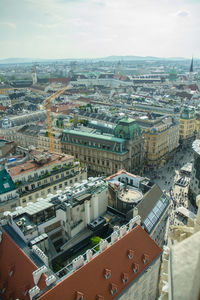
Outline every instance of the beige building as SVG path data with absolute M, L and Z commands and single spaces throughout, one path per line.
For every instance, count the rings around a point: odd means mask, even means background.
M 194 110 L 187 107 L 185 107 L 182 112 L 180 118 L 180 140 L 182 140 L 183 141 L 188 139 L 194 137 L 196 126 L 196 119 Z
M 42 150 L 40 151 L 36 149 L 28 153 L 31 155 L 32 159 L 20 165 L 15 166 L 9 168 L 9 173 L 15 183 L 18 192 L 20 196 L 20 205 L 25 206 L 29 202 L 35 202 L 40 197 L 44 198 L 50 193 L 55 194 L 57 190 L 64 190 L 68 186 L 72 186 L 75 182 L 79 182 L 87 178 L 87 171 L 80 167 L 80 163 L 74 160 L 72 156 L 64 154 L 53 153 Z
M 155 167 L 162 166 L 171 153 L 178 147 L 179 143 L 179 124 L 177 120 L 170 116 L 164 116 L 153 113 L 145 118 L 141 118 L 137 120 L 139 124 L 143 130 L 143 134 L 145 141 L 145 149 L 146 165 L 151 168 Z
M 37 125 L 33 124 L 28 124 L 30 125 L 12 127 L 7 129 L 0 129 L 0 132 L 2 136 L 9 141 L 15 141 L 16 145 L 27 148 L 31 146 L 33 146 L 37 148 L 49 150 L 49 140 L 48 135 L 46 130 L 44 130 L 42 126 Z M 54 151 L 60 153 L 61 153 L 61 142 L 60 138 L 61 132 L 60 133 L 57 129 L 54 133 Z

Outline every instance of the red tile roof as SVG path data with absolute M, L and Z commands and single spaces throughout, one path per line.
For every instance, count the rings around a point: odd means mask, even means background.
M 39 297 L 39 300 L 70 300 L 81 299 L 81 296 L 85 296 L 84 299 L 92 300 L 95 299 L 102 299 L 107 300 L 112 299 L 118 295 L 132 282 L 162 253 L 161 249 L 142 228 L 138 225 L 118 241 L 83 266 L 50 290 Z M 132 250 L 133 256 L 129 256 L 131 250 Z
M 109 181 L 115 177 L 121 175 L 121 174 L 125 174 L 131 176 L 132 177 L 136 177 L 134 178 L 139 177 L 126 171 L 122 169 L 123 170 L 119 170 L 117 173 L 113 174 L 106 178 L 106 181 Z
M 2 240 L 0 244 L 0 291 L 5 288 L 5 290 L 3 294 L 0 293 L 3 299 L 21 299 L 19 300 L 25 299 L 30 300 L 28 292 L 31 288 L 35 286 L 32 274 L 32 272 L 38 269 L 36 265 L 32 261 L 16 244 L 7 234 L 2 228 L 0 228 L 3 232 L 2 236 Z M 46 276 L 43 274 L 38 284 L 39 288 L 41 289 L 45 288 L 45 280 Z

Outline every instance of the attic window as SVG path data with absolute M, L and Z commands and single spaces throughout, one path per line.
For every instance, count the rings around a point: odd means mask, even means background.
M 139 269 L 139 264 L 135 263 L 133 265 L 133 271 L 135 274 L 138 273 Z
M 84 294 L 81 292 L 77 291 L 76 294 L 76 300 L 84 300 Z
M 122 276 L 122 280 L 123 284 L 126 284 L 128 281 L 128 274 L 127 273 L 123 273 Z
M 111 284 L 110 292 L 112 296 L 116 294 L 117 292 L 117 285 L 113 284 Z
M 144 254 L 143 257 L 143 263 L 146 264 L 149 262 L 149 256 L 146 254 Z
M 128 258 L 131 259 L 134 257 L 134 251 L 132 250 L 128 250 Z
M 15 264 L 11 265 L 9 269 L 8 274 L 10 277 L 13 275 L 15 266 L 13 265 Z
M 104 300 L 104 297 L 100 295 L 97 295 L 96 298 L 96 300 Z
M 111 270 L 107 269 L 104 269 L 104 275 L 105 279 L 109 279 L 111 276 Z
M 10 187 L 9 183 L 4 183 L 3 185 L 5 189 Z

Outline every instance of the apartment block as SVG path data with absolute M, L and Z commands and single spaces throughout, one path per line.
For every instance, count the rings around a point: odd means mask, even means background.
M 79 162 L 74 160 L 72 156 L 64 154 L 59 154 L 54 152 L 50 152 L 43 150 L 36 149 L 29 151 L 30 159 L 22 164 L 14 166 L 9 168 L 9 173 L 13 180 L 20 196 L 20 205 L 25 206 L 29 201 L 33 202 L 37 201 L 40 197 L 44 198 L 50 193 L 55 194 L 57 190 L 64 190 L 68 186 L 72 186 L 74 183 L 79 182 L 87 178 L 87 172 L 85 168 L 81 168 Z
M 93 222 L 106 224 L 105 220 L 101 216 L 106 212 L 108 203 L 107 190 L 107 183 L 102 178 L 98 177 L 85 180 L 81 183 L 74 184 L 74 187 L 66 187 L 64 191 L 58 190 L 56 194 L 50 194 L 45 198 L 41 198 L 33 203 L 29 203 L 23 208 L 18 207 L 14 212 L 10 214 L 10 222 L 12 225 L 18 232 L 25 242 L 37 246 L 48 255 L 49 261 L 56 257 L 60 254 L 76 246 L 81 241 L 93 235 L 93 231 L 87 225 Z
M 112 134 L 106 133 L 107 128 L 102 128 L 101 132 L 93 128 L 82 127 L 71 129 L 67 129 L 63 131 L 62 140 L 62 152 L 72 154 L 88 167 L 88 172 L 105 175 L 109 175 L 116 172 L 121 169 L 125 169 L 129 171 L 133 171 L 140 174 L 143 170 L 144 160 L 144 140 L 141 134 L 140 128 L 137 124 L 134 119 L 126 118 L 119 121 L 119 122 L 114 129 Z
M 188 107 L 185 107 L 182 112 L 180 116 L 180 140 L 184 141 L 190 138 L 194 137 L 196 126 L 196 120 L 195 111 L 192 109 Z
M 162 166 L 171 154 L 179 145 L 179 122 L 175 119 L 173 117 L 160 115 L 158 114 L 152 113 L 148 116 L 142 117 L 137 120 L 140 126 L 143 130 L 143 133 L 145 141 L 145 147 L 146 167 L 152 169 L 152 168 Z

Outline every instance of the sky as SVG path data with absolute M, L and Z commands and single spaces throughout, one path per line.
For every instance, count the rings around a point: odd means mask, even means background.
M 114 55 L 129 55 L 146 56 L 169 57 L 200 57 L 200 0 L 0 0 L 0 59 L 13 57 L 28 58 L 44 58 L 49 59 L 72 58 L 99 58 Z

